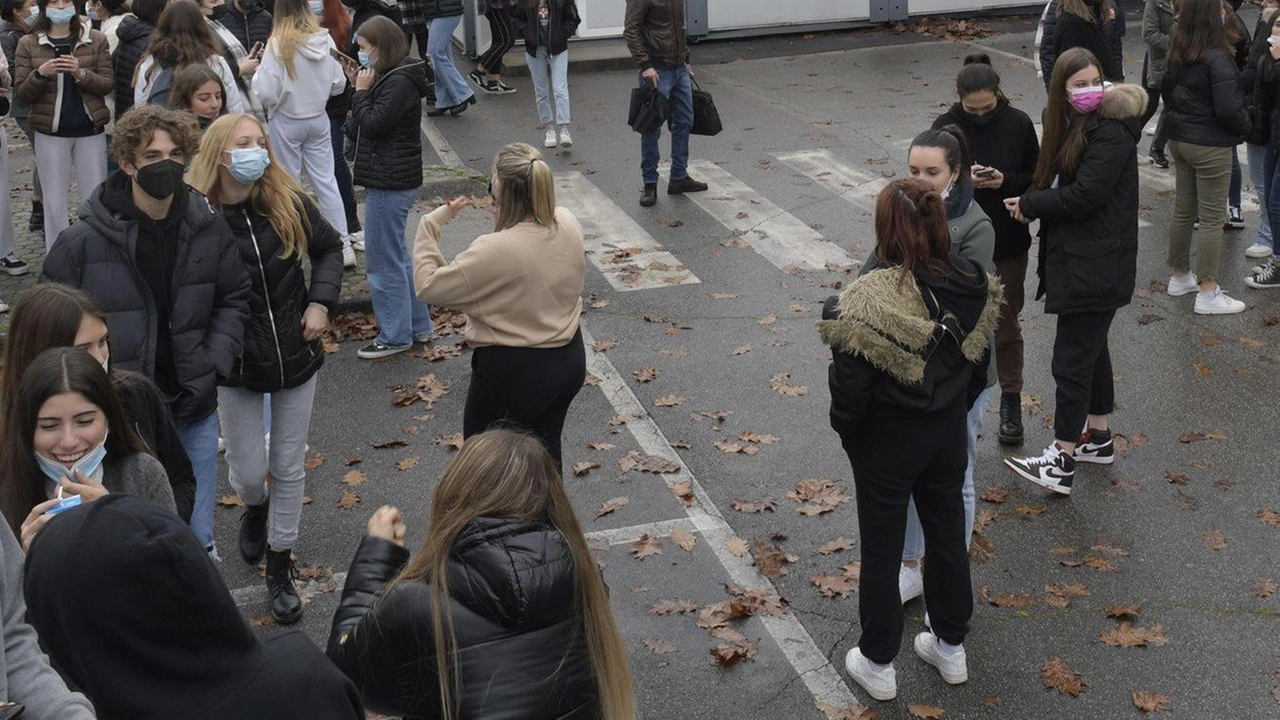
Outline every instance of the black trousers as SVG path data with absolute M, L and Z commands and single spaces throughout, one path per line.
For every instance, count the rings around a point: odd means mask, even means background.
M 924 595 L 934 633 L 948 643 L 961 644 L 966 636 L 973 606 L 969 560 L 965 540 L 965 523 L 962 489 L 967 458 L 966 406 L 962 397 L 945 409 L 927 414 L 877 410 L 854 432 L 842 434 L 842 443 L 854 471 L 861 554 L 859 613 L 862 634 L 858 644 L 863 654 L 873 662 L 889 664 L 899 652 L 904 625 L 898 578 L 904 542 L 908 501 L 914 497 L 929 554 L 924 569 Z
M 478 66 L 483 67 L 488 74 L 501 75 L 503 68 L 503 59 L 505 55 L 515 45 L 515 37 L 510 8 L 489 6 L 485 12 L 485 16 L 488 21 L 492 39 L 490 47 L 478 60 Z
M 1063 314 L 1058 315 L 1051 367 L 1056 385 L 1056 401 L 1054 422 L 1055 438 L 1060 441 L 1073 443 L 1078 441 L 1089 414 L 1106 415 L 1114 410 L 1114 380 L 1108 344 L 1108 333 L 1116 312 L 1112 311 Z
M 1142 74 L 1142 83 L 1148 95 L 1148 100 L 1141 123 L 1144 128 L 1155 114 L 1159 105 L 1161 97 L 1161 89 L 1157 87 L 1150 87 L 1147 80 L 1148 60 L 1144 58 L 1144 62 Z M 1165 130 L 1165 118 L 1163 112 L 1157 124 L 1156 132 L 1151 145 L 1152 150 L 1164 151 L 1167 143 L 1167 136 Z
M 483 432 L 496 424 L 509 424 L 529 431 L 541 440 L 562 470 L 561 435 L 569 406 L 583 385 L 586 373 L 585 350 L 580 330 L 569 343 L 559 348 L 520 348 L 493 346 L 475 348 L 471 359 L 472 375 L 463 415 L 463 436 L 468 437 Z

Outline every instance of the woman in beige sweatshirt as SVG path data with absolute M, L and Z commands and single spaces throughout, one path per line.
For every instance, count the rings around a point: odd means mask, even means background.
M 464 337 L 473 349 L 472 376 L 463 417 L 464 438 L 482 432 L 500 421 L 527 429 L 543 441 L 557 463 L 561 465 L 561 435 L 568 408 L 585 379 L 585 352 L 579 324 L 585 267 L 582 227 L 568 210 L 556 207 L 554 180 L 539 151 L 524 143 L 506 145 L 494 159 L 491 190 L 497 210 L 495 232 L 479 237 L 448 263 L 437 246 L 444 225 L 470 203 L 461 196 L 421 218 L 414 248 L 415 286 L 418 298 L 431 305 L 447 306 L 468 313 L 469 321 Z

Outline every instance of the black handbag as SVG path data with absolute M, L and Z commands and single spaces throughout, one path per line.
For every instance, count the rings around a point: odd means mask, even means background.
M 692 92 L 693 122 L 690 132 L 695 135 L 712 136 L 719 134 L 723 128 L 720 116 L 710 93 L 702 90 L 694 79 Z
M 669 101 L 653 85 L 632 89 L 628 119 L 629 126 L 638 133 L 645 135 L 658 131 L 667 120 L 670 115 Z

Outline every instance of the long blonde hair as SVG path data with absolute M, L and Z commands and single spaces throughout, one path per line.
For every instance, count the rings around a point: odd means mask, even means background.
M 286 259 L 296 254 L 299 259 L 307 253 L 308 237 L 311 230 L 303 202 L 303 192 L 300 186 L 276 160 L 271 151 L 269 137 L 266 147 L 270 161 L 262 177 L 253 184 L 249 196 L 250 206 L 257 212 L 267 216 L 284 249 L 280 257 Z M 186 183 L 204 194 L 217 204 L 221 203 L 218 187 L 221 179 L 219 170 L 228 138 L 241 121 L 254 122 L 267 138 L 261 122 L 250 113 L 224 115 L 215 121 L 204 131 L 199 150 L 186 175 Z
M 495 429 L 469 438 L 446 469 L 434 493 L 427 540 L 394 582 L 423 581 L 430 583 L 432 621 L 442 718 L 452 720 L 458 716 L 461 682 L 451 659 L 457 651 L 447 570 L 453 546 L 464 527 L 478 517 L 522 518 L 547 522 L 559 532 L 572 553 L 577 593 L 574 606 L 582 612 L 588 649 L 601 704 L 601 717 L 605 720 L 632 720 L 635 714 L 633 685 L 625 648 L 611 611 L 604 585 L 552 458 L 536 437 L 511 430 Z
M 525 143 L 513 143 L 502 148 L 495 158 L 492 169 L 492 175 L 497 181 L 497 211 L 495 231 L 505 230 L 519 223 L 531 220 L 547 228 L 556 228 L 555 215 L 556 201 L 554 180 L 551 171 L 538 150 Z
M 305 44 L 311 35 L 321 30 L 318 20 L 305 0 L 277 0 L 273 9 L 273 24 L 268 43 L 275 41 L 274 51 L 283 63 L 290 79 L 296 79 L 294 61 L 298 46 Z

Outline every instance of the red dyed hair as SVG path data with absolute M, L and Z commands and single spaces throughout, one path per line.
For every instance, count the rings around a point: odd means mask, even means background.
M 932 274 L 944 274 L 955 267 L 950 257 L 950 238 L 943 198 L 926 181 L 918 179 L 899 179 L 888 184 L 877 196 L 875 211 L 876 255 L 885 265 L 902 267 L 904 276 L 919 267 Z
M 352 20 L 341 0 L 323 0 L 323 13 L 319 20 L 322 27 L 328 30 L 334 43 L 340 52 L 348 54 L 352 43 Z

